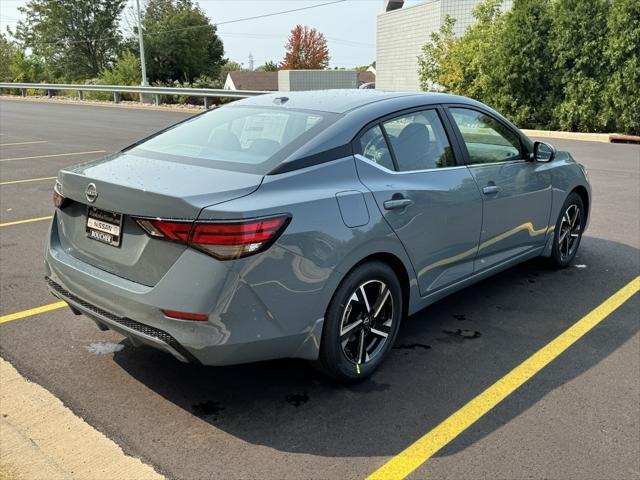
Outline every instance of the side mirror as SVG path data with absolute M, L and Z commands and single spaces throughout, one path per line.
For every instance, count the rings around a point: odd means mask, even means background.
M 533 156 L 532 160 L 539 162 L 551 162 L 555 157 L 556 153 L 556 149 L 551 145 L 544 142 L 534 141 Z

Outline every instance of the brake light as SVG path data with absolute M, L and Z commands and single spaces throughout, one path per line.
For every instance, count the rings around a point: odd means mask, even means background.
M 286 215 L 239 221 L 231 221 L 227 222 L 215 221 L 211 222 L 205 221 L 188 222 L 157 219 L 136 219 L 136 221 L 150 236 L 187 244 L 221 260 L 235 259 L 258 253 L 267 249 L 283 232 L 290 220 L 290 216 Z

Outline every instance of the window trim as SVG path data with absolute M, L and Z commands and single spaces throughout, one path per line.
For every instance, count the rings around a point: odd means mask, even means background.
M 448 114 L 441 104 L 430 104 L 411 107 L 396 111 L 377 118 L 367 123 L 360 129 L 351 142 L 354 154 L 362 158 L 367 160 L 367 162 L 377 166 L 386 172 L 400 174 L 417 173 L 435 171 L 439 171 L 463 167 L 466 165 L 463 159 L 463 152 L 460 148 L 457 137 L 450 124 Z M 383 123 L 416 112 L 428 111 L 426 110 L 435 110 L 443 128 L 453 156 L 454 165 L 439 168 L 405 171 L 399 170 L 396 156 Z M 362 150 L 360 142 L 361 137 L 368 131 L 378 126 L 383 133 L 388 148 L 392 158 L 395 170 L 390 170 L 383 166 L 378 164 L 364 156 Z
M 448 103 L 443 105 L 444 110 L 459 147 L 462 152 L 462 157 L 465 165 L 469 167 L 473 167 L 492 166 L 519 163 L 529 163 L 528 159 L 530 154 L 527 144 L 523 140 L 522 133 L 513 126 L 505 122 L 494 114 L 486 109 L 474 105 L 470 105 L 462 103 Z M 520 145 L 521 157 L 510 160 L 484 163 L 472 163 L 467 147 L 461 132 L 450 110 L 451 108 L 458 109 L 464 109 L 476 111 L 493 119 L 515 135 L 518 140 Z

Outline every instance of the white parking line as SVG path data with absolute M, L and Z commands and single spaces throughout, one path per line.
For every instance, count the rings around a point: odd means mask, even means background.
M 0 147 L 13 146 L 23 145 L 38 144 L 48 143 L 48 141 L 41 140 L 43 141 L 37 141 L 17 142 L 1 144 L 0 143 Z
M 23 160 L 33 159 L 46 158 L 59 157 L 90 154 L 103 153 L 107 152 L 103 150 L 98 150 L 96 151 L 74 152 L 58 154 L 43 155 L 24 157 L 16 157 L 12 158 L 0 159 L 0 162 Z

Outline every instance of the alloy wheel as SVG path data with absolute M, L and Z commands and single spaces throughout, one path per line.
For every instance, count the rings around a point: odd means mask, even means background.
M 579 207 L 575 204 L 571 204 L 564 213 L 560 224 L 558 239 L 558 249 L 562 261 L 564 261 L 572 256 L 576 250 L 581 232 L 581 216 Z
M 393 321 L 394 310 L 393 297 L 388 287 L 382 280 L 370 280 L 360 285 L 350 296 L 342 316 L 340 331 L 340 340 L 343 352 L 348 359 L 357 365 L 364 364 L 375 358 L 383 349 L 391 332 Z

